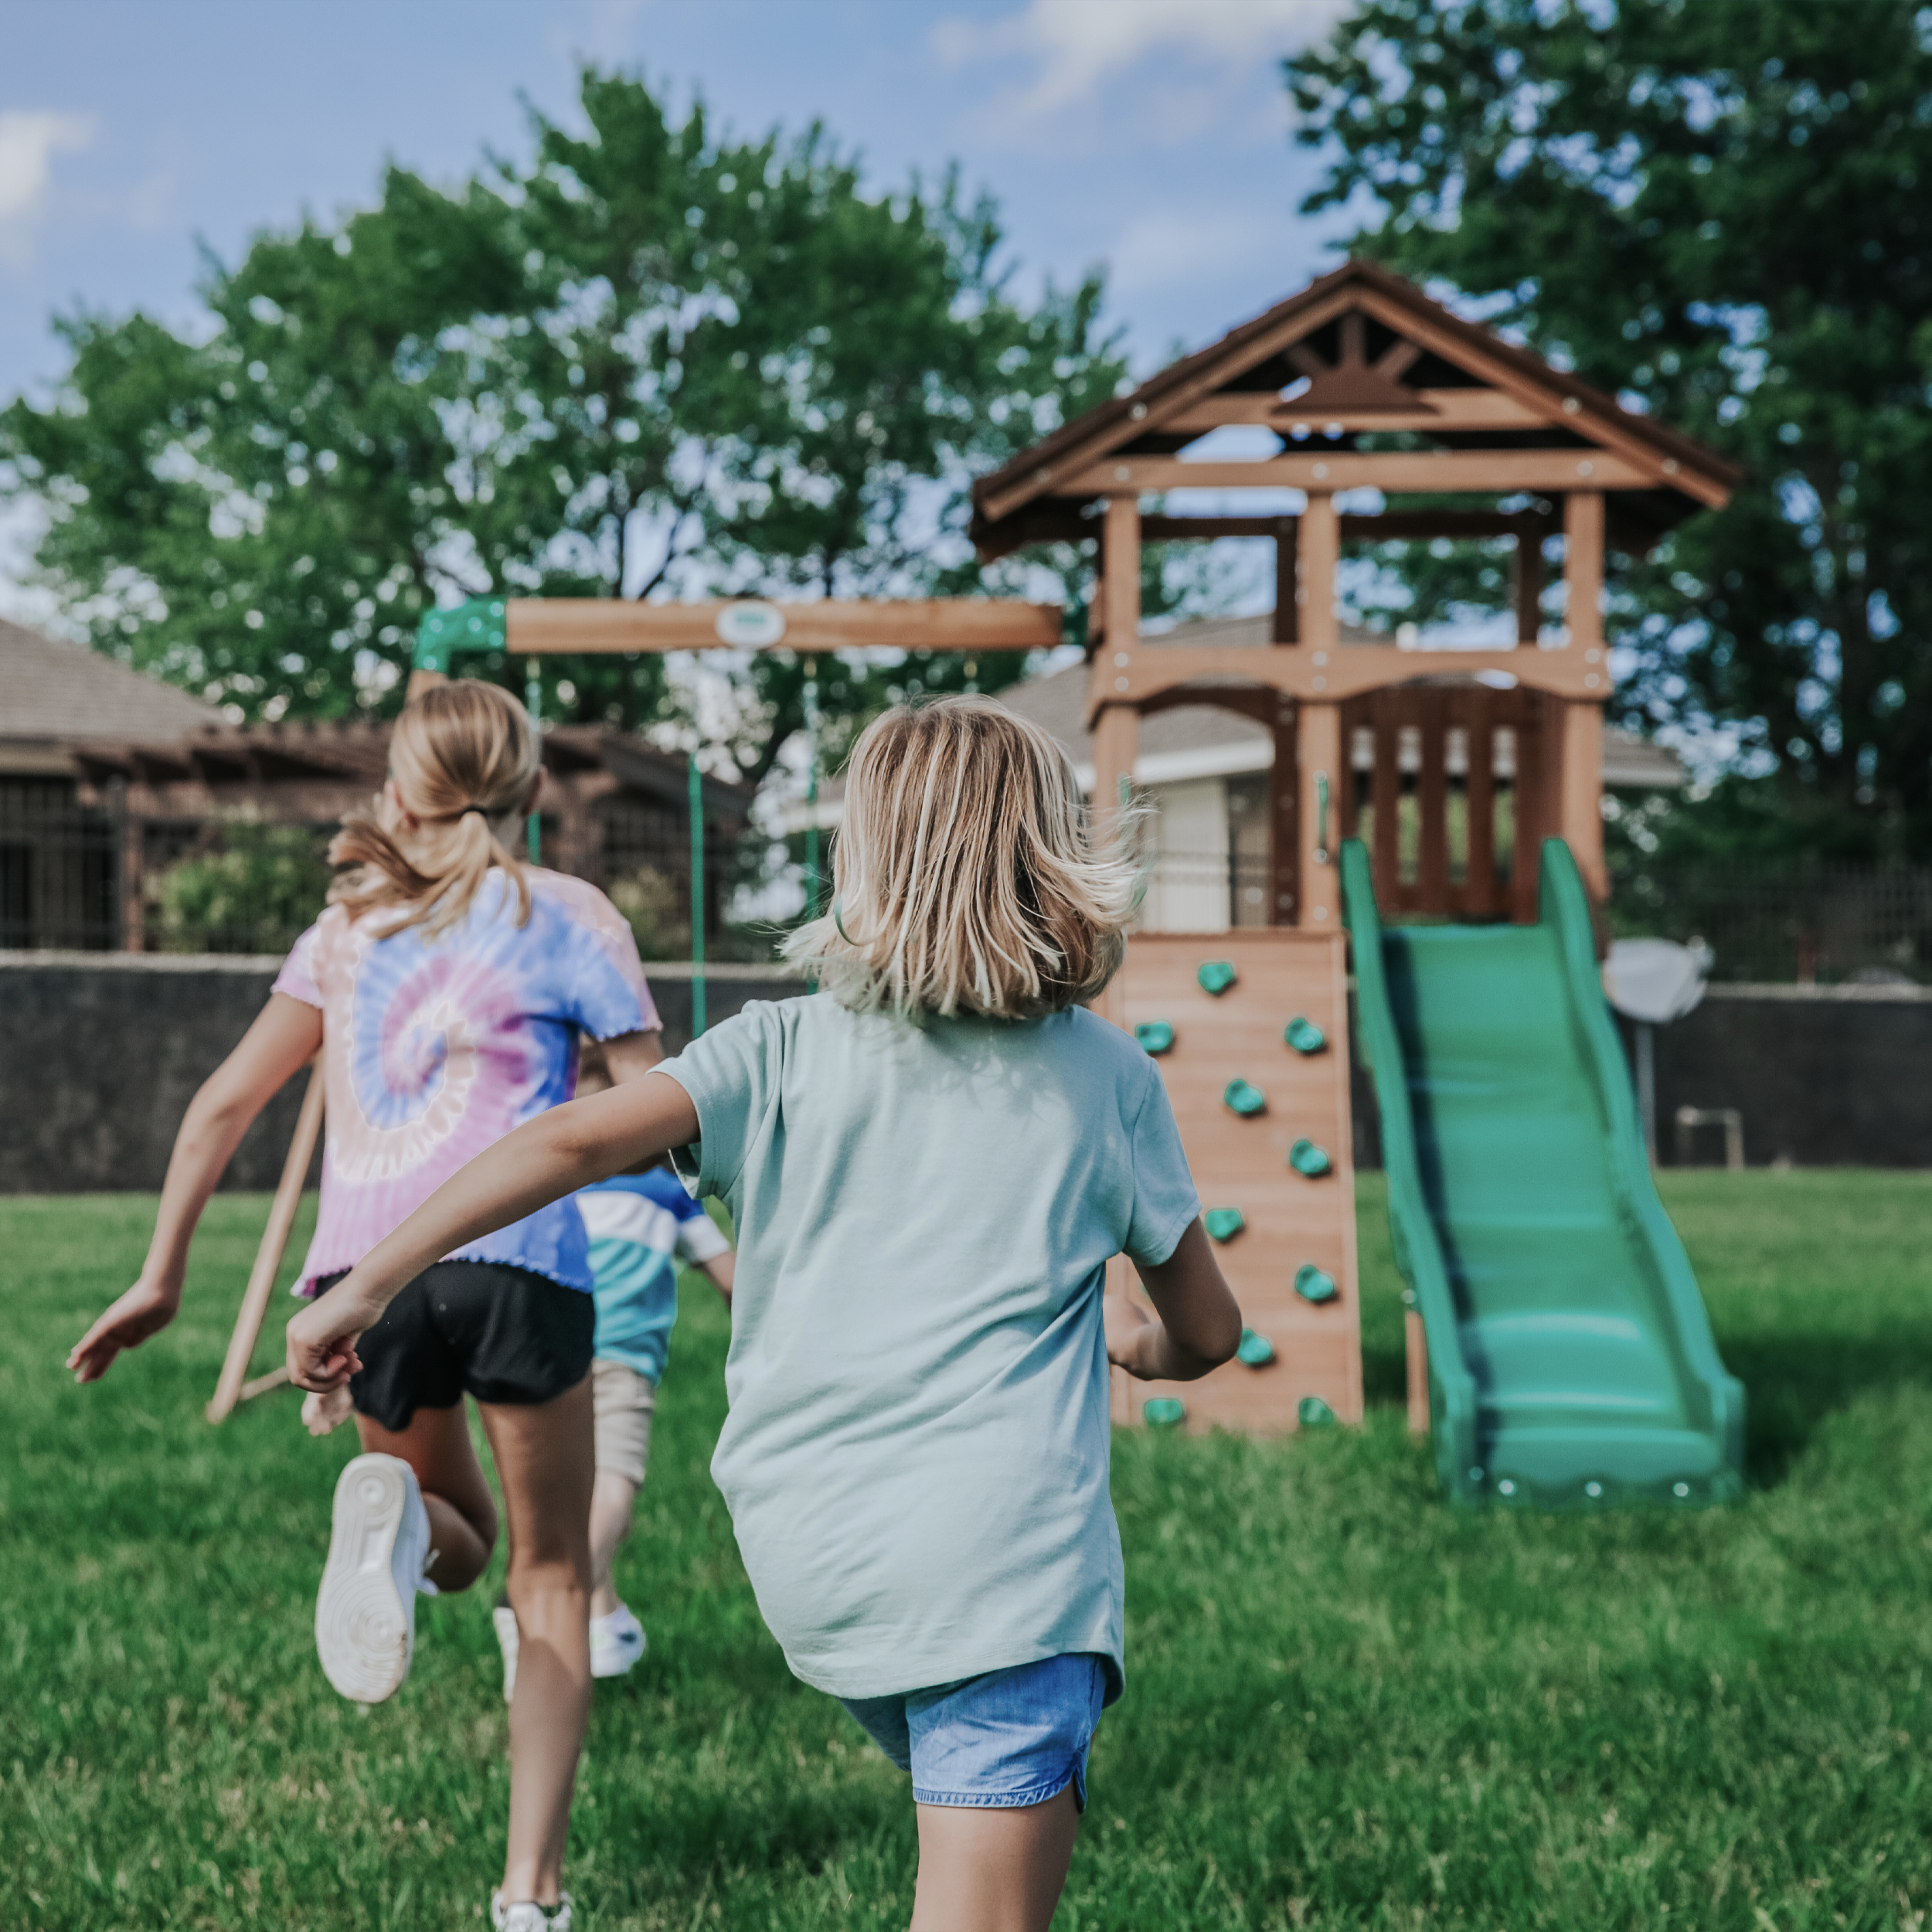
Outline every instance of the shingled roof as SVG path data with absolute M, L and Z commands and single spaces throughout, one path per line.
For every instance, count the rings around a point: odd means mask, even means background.
M 0 619 L 0 740 L 64 743 L 77 740 L 168 739 L 226 724 L 221 712 L 212 705 L 82 645 L 57 641 L 19 624 Z

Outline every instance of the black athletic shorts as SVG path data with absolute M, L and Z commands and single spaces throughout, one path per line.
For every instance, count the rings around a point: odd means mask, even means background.
M 354 1409 L 393 1433 L 405 1430 L 418 1408 L 454 1408 L 467 1393 L 483 1403 L 532 1406 L 545 1403 L 573 1388 L 589 1374 L 596 1317 L 592 1295 L 518 1267 L 481 1261 L 453 1260 L 435 1264 L 404 1287 L 357 1345 L 364 1366 L 349 1384 Z M 318 1295 L 344 1278 L 347 1270 L 321 1278 Z

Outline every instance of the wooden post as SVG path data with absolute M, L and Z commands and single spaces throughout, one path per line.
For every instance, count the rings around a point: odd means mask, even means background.
M 1094 657 L 1090 689 L 1104 701 L 1094 727 L 1094 777 L 1091 810 L 1096 829 L 1104 839 L 1117 828 L 1131 791 L 1138 750 L 1138 713 L 1130 703 L 1104 702 L 1117 685 L 1124 689 L 1138 638 L 1141 543 L 1138 498 L 1129 495 L 1109 498 L 1104 524 L 1100 600 L 1104 628 L 1103 645 Z M 1104 1017 L 1124 1024 L 1124 998 L 1118 976 L 1103 995 L 1098 1009 Z
M 1275 520 L 1276 600 L 1270 631 L 1270 641 L 1276 645 L 1291 645 L 1299 641 L 1298 580 L 1298 519 L 1284 516 Z
M 1420 759 L 1417 791 L 1419 833 L 1418 890 L 1423 912 L 1444 914 L 1451 910 L 1449 898 L 1449 853 L 1446 754 L 1449 716 L 1447 691 L 1425 689 L 1419 692 Z
M 1518 520 L 1515 564 L 1515 601 L 1519 646 L 1535 647 L 1539 641 L 1540 622 L 1540 598 L 1545 580 L 1542 546 L 1545 526 L 1539 517 L 1527 513 Z
M 1605 522 L 1604 495 L 1600 492 L 1573 492 L 1564 498 L 1565 563 L 1566 644 L 1569 648 L 1601 651 L 1604 639 L 1601 606 L 1604 579 Z
M 1336 573 L 1339 559 L 1339 524 L 1332 493 L 1311 492 L 1300 532 L 1298 603 L 1299 611 L 1298 630 L 1301 641 L 1313 649 L 1332 650 L 1339 641 L 1335 608 Z
M 1496 893 L 1496 846 L 1494 815 L 1495 708 L 1493 694 L 1479 687 L 1464 693 L 1468 722 L 1465 803 L 1468 855 L 1464 904 L 1466 913 L 1472 917 L 1485 918 L 1494 910 Z
M 1372 700 L 1373 745 L 1370 798 L 1373 811 L 1371 853 L 1372 876 L 1379 902 L 1385 910 L 1398 910 L 1402 886 L 1400 855 L 1401 777 L 1400 761 L 1400 736 L 1396 690 L 1385 688 L 1374 692 Z
M 1299 886 L 1298 923 L 1304 928 L 1330 932 L 1339 930 L 1339 886 L 1336 858 L 1346 767 L 1341 726 L 1341 706 L 1335 702 L 1310 699 L 1299 706 L 1298 723 Z
M 1411 1434 L 1426 1437 L 1430 1432 L 1431 1422 L 1428 1381 L 1426 1332 L 1422 1318 L 1416 1309 L 1410 1308 L 1405 1313 L 1407 1425 Z
M 1296 707 L 1288 698 L 1277 693 L 1269 791 L 1270 875 L 1267 924 L 1285 927 L 1298 923 L 1300 869 L 1297 808 L 1298 791 L 1298 727 Z M 1332 781 L 1332 813 L 1341 810 L 1340 776 Z
M 291 1143 L 231 1337 L 214 1397 L 206 1407 L 206 1419 L 213 1424 L 223 1421 L 243 1396 L 247 1372 L 294 1222 L 321 1121 L 325 1090 L 324 1064 L 319 1053 L 312 1066 Z M 276 1385 L 286 1376 L 272 1374 L 247 1386 L 252 1393 Z
M 1600 903 L 1607 896 L 1609 887 L 1604 852 L 1602 808 L 1603 717 L 1601 706 L 1594 702 L 1571 700 L 1562 703 L 1562 740 L 1558 832 L 1568 845 L 1589 893 Z

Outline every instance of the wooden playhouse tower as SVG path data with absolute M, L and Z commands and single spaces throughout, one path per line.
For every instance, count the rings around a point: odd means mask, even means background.
M 1335 852 L 1345 836 L 1368 838 L 1379 903 L 1396 911 L 1483 920 L 1535 918 L 1538 851 L 1545 836 L 1566 839 L 1594 899 L 1605 896 L 1600 811 L 1603 706 L 1611 685 L 1600 613 L 1606 547 L 1641 555 L 1685 515 L 1726 502 L 1739 473 L 1708 450 L 1443 308 L 1410 283 L 1355 260 L 1202 350 L 1073 422 L 975 485 L 973 534 L 985 561 L 1042 540 L 1094 540 L 1100 580 L 1089 634 L 1095 804 L 1104 812 L 1129 795 L 1141 716 L 1179 706 L 1220 706 L 1259 720 L 1273 733 L 1267 929 L 1136 937 L 1106 1011 L 1156 1049 L 1206 1209 L 1226 1210 L 1223 1265 L 1272 1360 L 1230 1363 L 1202 1383 L 1175 1390 L 1117 1380 L 1117 1415 L 1138 1420 L 1150 1400 L 1184 1400 L 1188 1423 L 1275 1432 L 1315 1419 L 1360 1420 L 1362 1402 L 1354 1229 L 1345 954 Z M 1341 641 L 1335 580 L 1345 543 L 1513 537 L 1516 639 L 1509 648 L 1451 654 Z M 1145 540 L 1270 537 L 1277 563 L 1272 641 L 1262 649 L 1167 645 L 1140 635 L 1141 550 Z M 1289 488 L 1306 497 L 1297 515 L 1143 515 L 1146 494 Z M 1188 447 L 1236 424 L 1274 432 L 1276 452 L 1230 461 Z M 1561 614 L 1544 617 L 1544 539 L 1563 538 Z M 1342 513 L 1338 495 L 1372 488 L 1403 505 L 1377 515 Z

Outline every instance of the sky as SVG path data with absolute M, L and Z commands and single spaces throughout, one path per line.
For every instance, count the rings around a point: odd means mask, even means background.
M 134 308 L 192 327 L 203 250 L 233 263 L 254 233 L 368 203 L 388 160 L 454 184 L 493 151 L 522 150 L 528 102 L 568 124 L 582 61 L 638 70 L 682 102 L 696 90 L 740 134 L 822 121 L 883 192 L 954 162 L 1000 203 L 1022 287 L 1107 265 L 1111 318 L 1126 328 L 1137 374 L 1212 338 L 1333 264 L 1351 220 L 1296 213 L 1320 175 L 1318 158 L 1294 145 L 1277 60 L 1319 36 L 1341 0 L 556 0 L 543 4 L 435 0 L 72 0 L 63 8 L 8 8 L 0 77 L 0 399 L 42 393 L 64 365 L 51 318 L 79 309 L 119 315 Z M 17 577 L 29 531 L 17 515 L 0 527 L 0 614 L 45 617 Z

